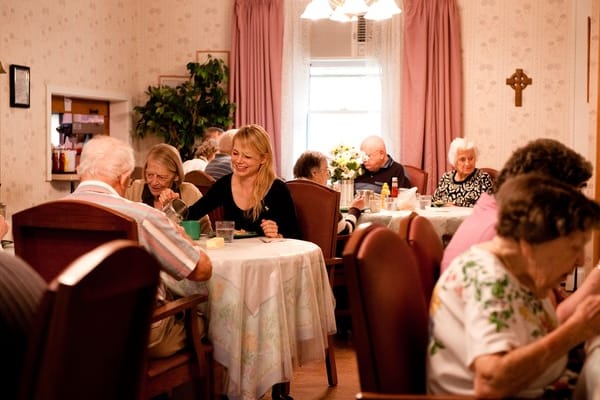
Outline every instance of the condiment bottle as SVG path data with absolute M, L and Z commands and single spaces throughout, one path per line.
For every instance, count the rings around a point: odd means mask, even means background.
M 385 209 L 385 202 L 386 198 L 390 195 L 390 191 L 386 181 L 382 187 L 380 195 L 381 203 L 381 209 Z
M 390 194 L 392 198 L 397 198 L 398 196 L 398 178 L 396 177 L 392 177 L 391 190 L 391 194 Z

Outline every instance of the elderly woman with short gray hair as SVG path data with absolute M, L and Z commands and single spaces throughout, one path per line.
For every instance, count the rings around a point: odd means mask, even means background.
M 493 184 L 490 176 L 488 173 L 476 168 L 476 164 L 478 151 L 473 142 L 467 140 L 463 138 L 455 138 L 451 144 L 448 153 L 448 160 L 454 169 L 443 174 L 440 180 L 432 198 L 433 203 L 466 207 L 473 207 L 482 193 L 491 193 Z

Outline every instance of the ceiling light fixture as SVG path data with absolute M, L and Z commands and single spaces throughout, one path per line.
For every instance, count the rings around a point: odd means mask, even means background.
M 383 20 L 392 18 L 395 15 L 402 12 L 395 2 L 395 0 L 312 0 L 306 7 L 300 18 L 315 20 L 324 19 L 328 19 L 340 22 L 347 22 L 356 20 L 358 16 L 364 16 L 365 19 L 372 20 Z

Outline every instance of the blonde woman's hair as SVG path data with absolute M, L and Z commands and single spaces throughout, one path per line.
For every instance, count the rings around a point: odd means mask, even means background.
M 263 200 L 276 177 L 273 160 L 273 153 L 269 136 L 263 127 L 259 125 L 252 124 L 240 127 L 233 137 L 233 146 L 238 143 L 243 147 L 249 147 L 259 154 L 265 161 L 260 165 L 252 195 L 252 201 L 251 216 L 253 220 L 257 220 L 263 209 Z
M 184 174 L 182 162 L 179 153 L 175 147 L 164 143 L 160 143 L 152 147 L 146 157 L 146 161 L 143 168 L 143 176 L 145 180 L 146 169 L 149 160 L 156 161 L 167 169 L 176 176 L 173 185 L 175 188 L 179 188 L 184 179 Z

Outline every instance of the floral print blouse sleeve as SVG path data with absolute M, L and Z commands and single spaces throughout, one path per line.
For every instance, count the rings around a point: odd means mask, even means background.
M 539 299 L 529 290 L 520 284 L 514 276 L 508 272 L 494 255 L 478 247 L 474 246 L 453 261 L 438 281 L 431 300 L 430 312 L 431 322 L 427 377 L 429 389 L 435 393 L 452 393 L 472 395 L 474 374 L 471 370 L 473 361 L 479 356 L 507 351 L 533 342 L 556 328 L 558 324 L 554 308 L 548 298 Z M 544 387 L 558 378 L 566 365 L 566 357 L 551 365 L 544 371 L 540 371 L 540 376 L 520 395 L 531 394 L 540 395 Z

